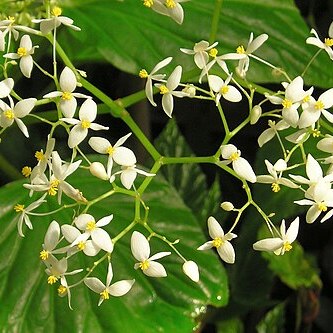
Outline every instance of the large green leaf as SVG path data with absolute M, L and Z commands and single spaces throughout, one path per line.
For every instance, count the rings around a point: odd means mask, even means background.
M 27 193 L 22 188 L 22 182 L 13 183 L 0 189 L 0 216 L 2 227 L 0 242 L 0 301 L 1 305 L 0 316 L 0 326 L 3 332 L 88 332 L 176 332 L 183 333 L 192 331 L 205 311 L 207 305 L 221 306 L 227 304 L 228 294 L 226 274 L 217 257 L 213 252 L 199 252 L 194 249 L 205 241 L 197 221 L 173 188 L 160 178 L 156 178 L 143 198 L 150 208 L 149 220 L 152 227 L 172 240 L 180 239 L 179 249 L 186 258 L 195 260 L 200 267 L 201 279 L 199 285 L 192 282 L 182 273 L 181 262 L 175 255 L 162 259 L 168 273 L 168 277 L 161 279 L 148 278 L 133 269 L 134 261 L 129 248 L 130 233 L 116 244 L 112 259 L 115 276 L 114 281 L 131 278 L 136 278 L 136 283 L 128 294 L 120 298 L 113 298 L 104 302 L 98 309 L 97 304 L 99 296 L 84 287 L 73 288 L 72 299 L 73 311 L 69 310 L 66 300 L 57 296 L 55 292 L 56 287 L 47 284 L 43 265 L 38 258 L 46 229 L 51 219 L 56 219 L 60 224 L 71 223 L 73 211 L 69 209 L 56 215 L 44 217 L 33 216 L 34 231 L 25 231 L 26 237 L 22 238 L 17 235 L 13 206 L 17 203 L 28 204 L 32 200 L 27 198 Z M 113 237 L 131 221 L 134 213 L 133 200 L 123 195 L 116 195 L 93 206 L 89 212 L 98 218 L 113 213 L 114 218 L 108 230 Z M 105 192 L 110 186 L 107 182 L 101 184 L 98 180 L 77 176 L 71 179 L 71 183 L 81 189 L 88 198 Z M 92 261 L 80 255 L 77 260 L 69 270 L 81 267 L 91 267 Z M 152 239 L 152 253 L 168 249 L 163 242 Z M 105 264 L 101 264 L 92 274 L 105 281 L 106 269 Z M 52 201 L 45 204 L 45 208 L 54 209 L 55 205 Z M 41 212 L 44 206 L 38 208 Z M 144 229 L 138 229 L 144 233 Z
M 65 14 L 73 18 L 82 29 L 81 33 L 75 32 L 69 37 L 67 33 L 62 36 L 65 48 L 75 61 L 107 60 L 120 69 L 130 73 L 137 73 L 143 67 L 149 70 L 159 61 L 169 56 L 173 56 L 176 64 L 183 64 L 186 71 L 195 68 L 192 56 L 187 56 L 179 51 L 179 47 L 192 48 L 195 42 L 209 39 L 215 0 L 193 0 L 182 4 L 185 12 L 185 18 L 183 24 L 179 26 L 168 17 L 162 16 L 143 6 L 141 1 L 91 0 L 64 0 L 59 3 L 65 8 Z M 254 1 L 240 0 L 224 0 L 216 38 L 219 43 L 218 47 L 219 53 L 234 52 L 238 45 L 242 44 L 246 45 L 251 31 L 256 36 L 266 32 L 271 38 L 255 53 L 278 67 L 285 69 L 291 77 L 300 75 L 317 49 L 313 46 L 305 44 L 305 40 L 309 35 L 309 30 L 292 0 L 277 1 L 273 0 L 258 0 Z M 331 64 L 327 54 L 321 54 L 308 71 L 305 78 L 308 84 L 326 87 L 333 85 L 333 77 L 327 69 Z M 249 74 L 249 79 L 258 82 L 270 82 L 281 81 L 283 77 L 276 77 L 268 67 L 259 64 L 252 60 L 253 66 Z

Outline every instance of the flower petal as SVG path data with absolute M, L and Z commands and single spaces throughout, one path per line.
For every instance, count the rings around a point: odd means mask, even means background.
M 148 259 L 150 255 L 150 246 L 148 241 L 144 235 L 139 232 L 135 231 L 134 231 L 131 237 L 131 250 L 133 255 L 135 259 L 141 262 L 142 262 Z
M 123 280 L 116 282 L 107 288 L 109 292 L 112 296 L 119 297 L 124 295 L 129 292 L 133 285 L 135 281 L 134 279 L 132 280 Z

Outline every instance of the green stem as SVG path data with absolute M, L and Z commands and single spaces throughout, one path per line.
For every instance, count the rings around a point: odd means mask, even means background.
M 209 41 L 210 44 L 214 43 L 216 41 L 217 33 L 219 26 L 219 21 L 222 7 L 223 1 L 224 0 L 216 0 L 213 14 L 211 27 Z

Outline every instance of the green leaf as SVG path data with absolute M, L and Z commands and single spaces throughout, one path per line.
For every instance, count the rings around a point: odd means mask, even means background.
M 257 331 L 257 333 L 284 333 L 285 313 L 284 315 L 285 309 L 285 303 L 280 303 L 267 313 L 265 316 L 259 323 L 256 327 Z
M 120 298 L 112 297 L 97 308 L 99 296 L 81 285 L 71 290 L 73 311 L 68 309 L 66 298 L 61 298 L 56 295 L 56 286 L 47 284 L 44 270 L 45 266 L 39 261 L 39 253 L 46 229 L 53 218 L 61 224 L 71 223 L 73 218 L 73 210 L 67 209 L 51 216 L 31 216 L 34 230 L 25 230 L 25 238 L 18 237 L 13 207 L 17 203 L 28 205 L 35 197 L 27 199 L 27 191 L 22 189 L 22 182 L 16 182 L 4 187 L 0 191 L 0 217 L 2 224 L 2 232 L 0 238 L 0 301 L 1 305 L 0 318 L 0 327 L 6 332 L 81 332 L 180 332 L 190 332 L 198 325 L 207 305 L 222 306 L 226 304 L 228 299 L 227 279 L 226 274 L 217 257 L 212 251 L 201 252 L 194 249 L 206 241 L 195 218 L 174 189 L 161 178 L 156 177 L 142 198 L 150 208 L 149 223 L 153 229 L 165 235 L 171 240 L 181 239 L 177 247 L 188 260 L 195 260 L 200 268 L 200 282 L 196 284 L 187 278 L 182 271 L 182 262 L 175 254 L 161 259 L 168 273 L 168 277 L 161 279 L 148 278 L 139 271 L 133 269 L 134 261 L 130 249 L 130 233 L 126 234 L 115 246 L 112 258 L 114 273 L 114 281 L 135 278 L 136 282 L 128 294 Z M 95 204 L 89 211 L 97 219 L 113 213 L 115 218 L 106 228 L 113 237 L 133 220 L 134 204 L 132 199 L 122 194 L 117 194 Z M 110 189 L 110 184 L 78 175 L 70 179 L 71 184 L 83 191 L 87 198 L 95 197 Z M 79 268 L 91 267 L 98 258 L 87 258 L 80 252 L 75 260 L 69 260 L 69 271 Z M 153 237 L 151 241 L 152 253 L 170 250 L 165 243 Z M 103 262 L 91 274 L 105 281 L 107 263 Z M 40 212 L 56 208 L 53 198 L 48 198 L 48 202 L 35 211 Z M 70 284 L 78 277 L 67 277 Z M 136 229 L 148 235 L 146 231 L 138 226 Z
M 244 331 L 244 326 L 240 318 L 232 318 L 218 323 L 217 326 L 217 332 L 220 333 L 243 333 Z
M 75 23 L 82 28 L 82 32 L 63 32 L 61 41 L 69 55 L 74 61 L 107 61 L 123 71 L 135 74 L 143 67 L 149 71 L 160 61 L 168 56 L 174 57 L 174 64 L 182 64 L 186 72 L 195 68 L 195 73 L 199 73 L 194 64 L 192 56 L 186 55 L 179 51 L 180 47 L 192 49 L 195 42 L 209 39 L 213 13 L 216 0 L 194 0 L 182 3 L 185 13 L 185 18 L 181 27 L 168 17 L 162 16 L 143 6 L 141 1 L 91 0 L 64 0 L 60 3 L 65 9 L 64 14 L 74 19 Z M 256 36 L 266 32 L 269 36 L 269 40 L 255 53 L 276 66 L 285 69 L 291 78 L 301 74 L 313 55 L 317 52 L 317 48 L 305 43 L 310 31 L 292 0 L 277 1 L 273 0 L 258 0 L 250 2 L 246 0 L 224 0 L 216 38 L 219 43 L 218 48 L 219 54 L 234 52 L 240 43 L 246 46 L 251 31 Z M 327 88 L 333 84 L 333 77 L 327 69 L 331 64 L 330 60 L 326 53 L 322 52 L 305 75 L 305 79 L 308 85 L 314 85 Z M 273 73 L 271 69 L 252 59 L 248 79 L 255 82 L 276 82 L 286 79 Z M 231 61 L 230 66 L 232 72 L 235 63 Z

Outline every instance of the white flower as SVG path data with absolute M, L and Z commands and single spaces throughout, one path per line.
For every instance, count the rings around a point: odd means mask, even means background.
M 59 242 L 60 236 L 60 227 L 58 223 L 54 220 L 50 223 L 50 224 L 45 234 L 44 238 L 44 242 L 42 245 L 43 249 L 40 253 L 40 258 L 44 261 L 48 260 L 50 255 L 53 253 L 55 253 L 54 249 L 55 249 Z
M 297 236 L 299 228 L 299 217 L 297 217 L 290 225 L 286 232 L 285 224 L 285 220 L 282 221 L 280 228 L 280 233 L 279 237 L 271 238 L 264 239 L 256 242 L 253 245 L 254 250 L 263 251 L 273 251 L 277 255 L 282 255 L 286 252 L 292 249 L 292 244 L 295 240 Z
M 111 263 L 109 263 L 108 267 L 108 271 L 106 279 L 106 284 L 103 284 L 98 278 L 92 277 L 88 277 L 84 279 L 84 282 L 88 288 L 100 295 L 100 300 L 99 298 L 98 306 L 100 306 L 103 301 L 109 299 L 109 295 L 113 296 L 118 297 L 122 296 L 129 292 L 133 285 L 136 280 L 121 280 L 116 282 L 111 285 L 111 282 L 113 277 L 113 273 Z
M 173 98 L 173 96 L 179 97 L 183 97 L 188 95 L 187 94 L 183 92 L 179 91 L 175 91 L 175 90 L 178 86 L 180 82 L 182 73 L 182 68 L 179 64 L 170 75 L 168 79 L 165 84 L 155 84 L 160 90 L 160 94 L 162 94 L 163 95 L 162 100 L 162 106 L 165 113 L 171 118 L 173 110 L 174 103 Z
M 117 172 L 112 175 L 111 174 L 110 180 L 111 184 L 115 179 L 115 176 L 119 174 L 120 174 L 120 179 L 122 184 L 125 188 L 129 189 L 132 187 L 135 180 L 137 176 L 137 174 L 140 174 L 148 177 L 155 176 L 155 174 L 149 173 L 142 170 L 136 168 L 136 164 L 131 166 L 122 166 L 121 168 L 122 170 Z
M 23 223 L 25 223 L 29 229 L 33 229 L 33 228 L 29 215 L 33 210 L 39 207 L 42 203 L 46 202 L 46 200 L 44 200 L 45 196 L 44 194 L 40 199 L 36 200 L 26 207 L 24 205 L 20 204 L 15 205 L 14 210 L 18 213 L 19 213 L 18 221 L 17 222 L 18 232 L 20 236 L 24 237 L 23 230 L 22 232 L 23 227 Z
M 60 97 L 59 108 L 63 114 L 67 118 L 73 118 L 74 114 L 77 107 L 77 101 L 75 97 L 80 98 L 90 98 L 92 97 L 79 93 L 73 93 L 77 85 L 77 82 L 75 74 L 70 68 L 66 66 L 60 74 L 59 83 L 61 91 L 54 91 L 47 94 L 42 97 L 45 98 L 51 98 Z
M 238 236 L 234 233 L 230 233 L 225 234 L 221 226 L 214 217 L 210 216 L 207 221 L 208 225 L 208 231 L 210 236 L 212 240 L 205 243 L 198 248 L 198 250 L 206 250 L 211 248 L 216 247 L 218 253 L 222 260 L 226 262 L 231 264 L 235 262 L 235 252 L 233 246 L 229 241 Z
M 221 97 L 222 97 L 231 102 L 238 102 L 242 99 L 242 95 L 241 94 L 234 86 L 230 85 L 229 85 L 232 75 L 229 75 L 226 80 L 227 81 L 223 81 L 219 76 L 213 75 L 209 75 L 208 78 L 208 82 L 210 87 L 216 94 L 215 98 L 216 104 L 217 105 L 218 105 Z
M 317 33 L 314 29 L 311 29 L 310 33 L 314 34 L 316 36 L 314 37 L 309 37 L 306 39 L 306 43 L 309 44 L 317 46 L 319 48 L 324 49 L 332 60 L 333 60 L 333 52 L 332 48 L 333 44 L 333 32 L 332 25 L 331 23 L 329 30 L 329 37 L 331 38 L 325 38 L 324 42 L 321 41 Z
M 152 277 L 163 277 L 167 276 L 166 271 L 162 264 L 155 261 L 156 260 L 171 254 L 171 252 L 160 252 L 150 257 L 150 246 L 148 241 L 143 234 L 139 233 L 141 232 L 134 231 L 131 237 L 131 250 L 133 255 L 135 259 L 140 262 L 134 265 L 135 270 L 136 269 L 140 268 L 145 275 Z
M 306 107 L 303 107 L 303 111 L 300 117 L 299 122 L 299 127 L 304 128 L 315 124 L 316 121 L 320 118 L 321 114 L 330 122 L 333 123 L 333 115 L 329 111 L 325 110 L 333 106 L 333 87 L 319 96 L 318 100 L 316 100 L 312 97 L 310 97 L 310 101 L 308 102 Z
M 298 200 L 293 202 L 299 205 L 307 205 L 311 207 L 307 210 L 306 219 L 306 223 L 313 223 L 319 216 L 323 212 L 325 213 L 328 209 L 328 207 L 333 207 L 333 191 L 330 184 L 326 182 L 322 181 L 312 186 L 305 194 L 306 199 Z M 327 219 L 327 215 L 331 216 L 331 212 L 327 212 L 321 220 L 321 223 Z
M 73 24 L 73 20 L 67 17 L 63 16 L 61 16 L 62 12 L 62 9 L 58 7 L 53 7 L 52 12 L 51 10 L 52 17 L 47 19 L 35 19 L 31 21 L 34 23 L 40 23 L 40 29 L 42 33 L 42 34 L 46 35 L 47 34 L 58 27 L 62 24 L 74 30 L 78 31 L 82 30 L 80 28 L 74 25 Z
M 100 179 L 104 180 L 108 180 L 110 176 L 107 173 L 103 164 L 99 162 L 94 162 L 90 164 L 89 169 L 90 173 L 94 176 Z
M 269 120 L 268 123 L 269 128 L 263 131 L 259 137 L 258 138 L 258 143 L 259 147 L 261 147 L 266 143 L 273 139 L 275 135 L 277 135 L 279 130 L 280 131 L 286 129 L 290 127 L 290 125 L 283 120 L 282 120 L 277 123 L 275 121 Z
M 88 142 L 91 147 L 97 152 L 101 154 L 108 154 L 107 172 L 108 178 L 111 176 L 111 172 L 113 164 L 113 161 L 122 166 L 131 166 L 136 164 L 136 158 L 132 150 L 128 148 L 122 146 L 123 144 L 131 134 L 130 133 L 120 138 L 113 146 L 107 139 L 98 137 L 94 137 L 90 138 Z
M 0 82 L 0 98 L 3 98 L 8 97 L 13 88 L 14 84 L 14 80 L 12 78 L 8 78 L 3 80 Z M 1 100 L 0 102 L 0 106 L 1 106 L 3 102 Z
M 298 186 L 288 179 L 283 177 L 282 176 L 282 172 L 286 170 L 287 168 L 287 164 L 283 159 L 279 159 L 273 166 L 268 160 L 265 160 L 265 162 L 269 175 L 258 175 L 257 178 L 257 182 L 261 183 L 272 184 L 271 188 L 274 193 L 275 191 L 275 193 L 280 191 L 280 184 L 291 188 L 298 188 Z
M 184 53 L 190 55 L 194 55 L 194 61 L 197 66 L 199 69 L 203 69 L 206 65 L 208 63 L 209 57 L 207 50 L 208 51 L 213 48 L 219 43 L 217 42 L 216 42 L 211 45 L 210 46 L 208 41 L 203 40 L 195 44 L 193 50 L 184 48 L 179 49 Z
M 107 252 L 111 253 L 113 250 L 113 244 L 109 234 L 103 229 L 100 227 L 103 227 L 110 223 L 113 218 L 112 214 L 108 216 L 104 217 L 97 222 L 95 220 L 93 216 L 89 214 L 82 214 L 75 218 L 74 222 L 78 229 L 79 229 L 85 232 L 81 234 L 72 242 L 71 246 L 77 245 L 81 242 L 85 242 L 89 238 L 91 237 L 92 242 L 100 248 Z
M 91 99 L 87 99 L 82 105 L 79 111 L 79 120 L 72 118 L 61 118 L 60 120 L 64 121 L 70 124 L 74 125 L 70 132 L 68 140 L 68 147 L 73 148 L 80 144 L 86 137 L 88 133 L 88 129 L 97 130 L 107 130 L 110 128 L 94 123 L 93 122 L 97 115 L 97 104 Z
M 144 4 L 146 7 L 150 7 L 152 9 L 156 12 L 163 15 L 168 16 L 173 19 L 176 23 L 181 24 L 182 24 L 184 16 L 184 12 L 182 6 L 178 3 L 184 2 L 190 0 L 144 0 Z
M 236 71 L 239 76 L 243 78 L 245 77 L 249 67 L 249 63 L 250 61 L 249 56 L 255 51 L 268 39 L 268 35 L 266 34 L 262 34 L 257 37 L 253 40 L 253 33 L 251 32 L 247 47 L 246 50 L 243 45 L 238 46 L 236 50 L 238 54 L 246 55 L 247 56 L 239 60 L 238 66 L 236 67 Z
M 182 267 L 183 271 L 192 281 L 197 282 L 199 281 L 199 270 L 197 264 L 193 261 L 185 261 L 185 262 Z
M 226 159 L 228 161 L 223 161 L 220 163 L 227 164 L 232 163 L 232 166 L 237 175 L 242 178 L 252 183 L 256 183 L 256 176 L 251 166 L 247 160 L 242 157 L 241 156 L 241 152 L 235 146 L 231 144 L 226 144 L 228 145 L 222 145 L 221 148 L 221 152 L 222 158 Z
M 77 243 L 75 247 L 74 246 L 70 246 L 66 247 L 66 250 L 69 256 L 79 251 L 83 251 L 84 254 L 88 256 L 94 256 L 98 254 L 101 248 L 91 240 L 82 240 Z M 71 225 L 65 224 L 61 226 L 61 230 L 64 237 L 70 244 L 74 243 L 81 234 L 80 230 L 73 226 Z
M 10 106 L 5 103 L 1 101 L 0 106 L 1 111 L 0 118 L 0 126 L 6 128 L 12 125 L 15 121 L 19 128 L 26 137 L 30 137 L 26 126 L 20 118 L 22 118 L 29 114 L 35 105 L 38 100 L 34 98 L 30 98 L 21 100 L 14 105 L 13 99 L 8 96 L 10 102 Z
M 34 52 L 35 48 L 38 48 L 38 46 L 32 46 L 32 42 L 30 36 L 28 35 L 23 35 L 20 42 L 20 45 L 16 53 L 8 53 L 4 55 L 5 58 L 14 59 L 20 59 L 19 66 L 22 73 L 22 74 L 28 78 L 30 78 L 32 69 L 33 67 L 33 60 L 32 55 Z
M 172 58 L 173 57 L 169 57 L 156 64 L 156 65 L 148 75 L 147 71 L 145 69 L 141 69 L 139 73 L 139 76 L 144 79 L 147 79 L 145 87 L 145 92 L 148 99 L 152 105 L 156 107 L 158 105 L 154 102 L 153 97 L 153 85 L 152 80 L 159 81 L 164 80 L 165 74 L 156 74 L 160 69 L 166 66 L 171 62 Z

